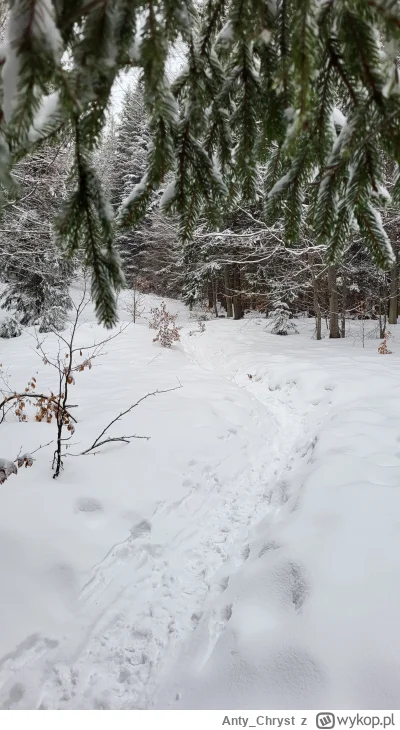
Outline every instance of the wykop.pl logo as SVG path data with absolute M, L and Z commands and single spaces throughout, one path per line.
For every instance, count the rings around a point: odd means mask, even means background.
M 323 712 L 316 715 L 316 726 L 322 730 L 330 730 L 335 727 L 335 715 L 327 712 Z

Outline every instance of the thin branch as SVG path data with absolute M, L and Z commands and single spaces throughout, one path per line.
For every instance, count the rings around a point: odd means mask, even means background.
M 108 443 L 117 442 L 121 442 L 129 444 L 131 439 L 139 439 L 150 440 L 150 437 L 148 436 L 130 435 L 132 436 L 111 437 L 99 442 L 96 447 L 97 449 L 102 446 Z M 90 450 L 94 447 L 92 447 L 79 455 L 95 455 L 99 452 Z
M 108 438 L 102 441 L 101 440 L 104 435 L 114 423 L 120 420 L 124 416 L 130 412 L 146 399 L 150 397 L 169 392 L 182 388 L 181 384 L 178 380 L 179 385 L 172 388 L 161 390 L 157 390 L 147 394 L 141 398 L 135 403 L 125 410 L 119 413 L 103 430 L 90 447 L 81 453 L 80 455 L 86 455 L 105 443 L 112 441 L 123 441 L 126 443 L 130 443 L 126 439 L 135 438 L 143 438 L 147 439 L 150 437 L 127 436 L 112 438 Z
M 41 445 L 34 450 L 29 452 L 32 455 L 38 451 L 50 445 L 54 442 L 54 439 L 53 439 L 47 443 L 43 445 Z
M 70 352 L 74 353 L 80 351 L 91 349 L 96 349 L 106 344 L 120 335 L 126 329 L 130 326 L 131 322 L 129 322 L 119 328 L 118 332 L 113 335 L 111 335 L 98 343 L 94 343 L 88 346 L 78 347 L 75 348 Z

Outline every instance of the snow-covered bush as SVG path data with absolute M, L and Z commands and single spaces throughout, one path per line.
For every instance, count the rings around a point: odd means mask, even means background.
M 272 316 L 273 324 L 271 331 L 274 334 L 283 335 L 287 335 L 291 331 L 298 332 L 294 324 L 290 320 L 291 315 L 290 310 L 288 306 L 285 302 L 279 301 L 275 303 L 274 308 L 272 312 Z
M 25 272 L 23 276 L 19 276 L 6 287 L 1 299 L 5 309 L 13 309 L 17 312 L 22 326 L 39 325 L 41 332 L 64 329 L 65 323 L 68 311 L 72 306 L 68 289 L 69 279 L 64 277 L 54 264 L 52 269 L 44 269 L 42 273 Z
M 3 338 L 8 339 L 20 336 L 22 334 L 22 330 L 19 322 L 16 318 L 12 317 L 7 317 L 0 326 L 0 337 Z
M 162 347 L 171 348 L 173 341 L 179 341 L 180 339 L 179 329 L 176 324 L 177 315 L 173 315 L 167 311 L 165 303 L 162 301 L 160 308 L 151 308 L 151 316 L 152 318 L 149 323 L 149 328 L 157 331 L 157 336 L 152 340 L 155 342 L 159 342 Z
M 70 299 L 69 294 L 60 292 L 59 302 L 53 301 L 45 311 L 39 321 L 39 332 L 42 333 L 50 332 L 54 330 L 59 331 L 65 329 L 68 310 L 70 307 Z

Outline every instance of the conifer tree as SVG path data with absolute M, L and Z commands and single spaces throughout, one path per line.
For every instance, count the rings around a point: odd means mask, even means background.
M 271 314 L 273 322 L 273 325 L 271 331 L 273 334 L 282 335 L 288 335 L 290 331 L 297 332 L 295 325 L 290 320 L 290 310 L 287 304 L 281 301 L 277 301 L 274 306 L 273 310 Z
M 145 291 L 150 290 L 164 295 L 178 292 L 177 287 L 177 235 L 176 228 L 171 220 L 167 221 L 159 208 L 165 185 L 158 191 L 154 191 L 145 215 L 136 227 L 117 231 L 116 246 L 121 258 L 124 273 L 128 286 Z M 120 115 L 111 117 L 99 152 L 96 156 L 96 164 L 99 168 L 115 212 L 117 212 L 124 200 L 141 180 L 145 172 L 151 140 L 148 118 L 140 82 L 125 88 Z
M 145 172 L 151 138 L 146 110 L 140 84 L 126 88 L 124 95 L 121 113 L 115 128 L 114 156 L 110 163 L 110 195 L 114 210 L 116 213 L 135 186 L 139 184 Z M 123 263 L 125 277 L 130 284 L 134 283 L 143 267 L 143 261 L 148 243 L 147 235 L 150 224 L 150 213 L 155 204 L 157 197 L 155 192 L 144 217 L 136 227 L 119 232 L 115 241 Z
M 286 242 L 297 240 L 303 214 L 319 242 L 325 246 L 330 264 L 341 254 L 351 233 L 359 232 L 377 264 L 385 268 L 394 264 L 394 256 L 376 203 L 380 200 L 384 159 L 397 168 L 400 161 L 400 101 L 397 59 L 400 37 L 400 7 L 395 0 L 240 0 L 209 0 L 199 8 L 189 0 L 157 0 L 151 3 L 97 0 L 9 0 L 9 17 L 2 75 L 3 106 L 0 131 L 0 184 L 6 189 L 11 183 L 10 169 L 33 147 L 68 130 L 75 143 L 69 196 L 58 221 L 58 235 L 71 254 L 82 248 L 93 273 L 92 288 L 99 319 L 110 327 L 116 320 L 115 290 L 124 282 L 115 246 L 113 214 L 92 161 L 104 122 L 114 81 L 120 72 L 135 65 L 139 69 L 152 137 L 146 174 L 125 199 L 116 222 L 122 230 L 137 224 L 169 172 L 175 176 L 164 207 L 178 215 L 181 239 L 190 240 L 200 214 L 217 226 L 223 210 L 235 205 L 236 195 L 247 201 L 254 200 L 258 163 L 266 164 L 265 213 L 270 221 L 284 218 Z M 170 89 L 165 75 L 169 53 L 179 39 L 186 45 L 187 64 Z M 400 201 L 400 177 L 397 173 L 392 192 L 393 205 Z
M 69 151 L 66 145 L 55 148 L 44 145 L 37 152 L 26 157 L 15 167 L 14 173 L 19 189 L 9 190 L 6 198 L 1 235 L 0 257 L 1 275 L 6 284 L 1 298 L 4 308 L 14 311 L 22 325 L 38 324 L 42 332 L 53 328 L 62 329 L 70 306 L 68 290 L 72 271 L 72 262 L 67 259 L 55 240 L 54 223 L 63 199 L 67 196 L 66 182 Z

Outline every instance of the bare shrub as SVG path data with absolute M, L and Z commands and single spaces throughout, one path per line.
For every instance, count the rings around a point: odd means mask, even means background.
M 177 314 L 174 315 L 167 311 L 165 303 L 163 301 L 160 306 L 151 309 L 151 319 L 149 323 L 149 328 L 157 331 L 157 335 L 153 338 L 153 342 L 159 342 L 162 347 L 171 348 L 174 341 L 179 341 L 180 339 L 179 329 L 176 324 Z
M 390 331 L 388 331 L 384 336 L 383 340 L 382 342 L 378 348 L 378 353 L 383 355 L 386 354 L 392 354 L 392 351 L 389 350 L 387 344 L 387 340 L 391 335 Z

